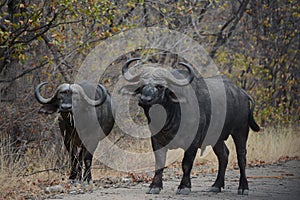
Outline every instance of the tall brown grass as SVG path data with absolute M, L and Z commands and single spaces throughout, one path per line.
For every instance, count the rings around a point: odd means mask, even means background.
M 298 127 L 294 128 L 266 128 L 258 133 L 250 131 L 247 143 L 247 164 L 270 164 L 276 162 L 281 159 L 287 158 L 300 158 L 300 132 Z M 236 151 L 234 143 L 231 137 L 225 142 L 230 152 L 229 155 L 229 160 L 228 167 L 235 167 L 237 164 Z M 196 156 L 198 161 L 208 160 L 216 164 L 218 160 L 212 150 L 204 157 L 199 159 L 200 156 Z
M 43 198 L 44 192 L 41 188 L 58 182 L 64 178 L 65 176 L 67 164 L 67 155 L 64 153 L 59 154 L 58 151 L 65 152 L 61 145 L 57 147 L 51 144 L 47 144 L 47 148 L 43 145 L 37 143 L 26 145 L 26 150 L 21 152 L 16 150 L 13 144 L 9 143 L 10 139 L 2 137 L 0 141 L 0 200 L 5 199 L 18 199 Z
M 43 187 L 58 183 L 66 179 L 68 174 L 68 157 L 66 152 L 62 147 L 61 151 L 61 155 L 57 153 L 57 149 L 49 148 L 46 152 L 34 147 L 28 149 L 24 155 L 16 159 L 12 150 L 10 152 L 0 141 L 0 199 L 15 199 L 30 198 L 36 196 L 40 196 L 44 195 Z M 250 132 L 247 147 L 247 162 L 251 164 L 256 164 L 273 163 L 283 158 L 292 157 L 300 158 L 300 133 L 299 128 L 267 128 L 258 133 Z M 126 173 L 119 172 L 104 166 L 94 161 L 93 170 L 94 179 L 107 176 L 124 176 Z M 197 156 L 196 162 L 208 163 L 217 166 L 217 160 L 212 150 L 210 152 L 203 157 L 200 157 L 200 151 Z M 234 144 L 231 137 L 226 142 L 227 145 L 230 151 L 229 162 L 229 167 L 233 167 L 237 164 Z M 144 143 L 139 145 L 138 143 L 130 143 L 130 145 L 134 145 L 134 149 L 143 148 L 147 148 Z

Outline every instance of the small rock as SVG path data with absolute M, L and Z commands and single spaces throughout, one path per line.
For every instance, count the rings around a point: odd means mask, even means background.
M 45 190 L 46 193 L 62 193 L 63 191 L 63 187 L 60 185 L 53 185 L 55 186 L 46 187 Z
M 77 193 L 74 189 L 73 191 L 70 191 L 69 194 L 74 195 L 78 194 Z
M 131 178 L 125 177 L 126 178 L 122 178 L 122 182 L 125 183 L 131 182 Z
M 85 194 L 85 191 L 82 189 L 78 189 L 78 194 Z

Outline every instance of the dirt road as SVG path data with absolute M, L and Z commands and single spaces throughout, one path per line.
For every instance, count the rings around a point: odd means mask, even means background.
M 215 178 L 216 174 L 210 173 L 204 175 L 200 174 L 192 177 L 192 191 L 189 196 L 175 194 L 176 189 L 180 181 L 180 176 L 176 176 L 174 173 L 174 169 L 166 169 L 165 172 L 164 188 L 159 195 L 149 195 L 145 194 L 148 188 L 149 183 L 126 184 L 104 188 L 95 189 L 94 191 L 83 194 L 71 195 L 63 195 L 55 196 L 54 199 L 72 200 L 76 199 L 97 200 L 139 200 L 143 199 L 152 200 L 185 200 L 208 199 L 214 200 L 219 199 L 269 199 L 278 199 L 282 200 L 291 199 L 300 199 L 300 161 L 293 160 L 288 162 L 256 167 L 247 167 L 247 173 L 250 191 L 248 196 L 243 196 L 237 195 L 237 191 L 239 176 L 239 170 L 227 170 L 226 175 L 225 189 L 220 193 L 215 194 L 207 192 L 207 190 L 212 184 Z

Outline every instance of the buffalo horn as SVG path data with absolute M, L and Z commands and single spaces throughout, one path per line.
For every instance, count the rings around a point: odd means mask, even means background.
M 40 93 L 40 90 L 43 85 L 48 84 L 47 82 L 43 82 L 41 83 L 36 87 L 35 92 L 35 96 L 39 103 L 44 104 L 48 104 L 52 102 L 55 97 L 56 94 L 55 93 L 52 97 L 45 99 L 47 98 L 42 97 Z
M 102 85 L 100 84 L 98 84 L 98 86 L 101 90 L 102 91 L 101 94 L 101 98 L 97 100 L 94 100 L 88 97 L 87 94 L 86 94 L 81 86 L 77 84 L 73 84 L 71 85 L 72 91 L 77 91 L 84 99 L 87 103 L 93 106 L 98 106 L 102 105 L 105 101 L 107 97 L 107 95 L 106 91 Z
M 188 64 L 183 62 L 179 62 L 180 65 L 182 65 L 188 69 L 189 75 L 186 79 L 186 80 L 188 83 L 188 84 L 192 82 L 195 76 L 195 74 L 193 68 L 193 67 Z
M 174 84 L 178 86 L 184 86 L 190 84 L 193 80 L 195 75 L 194 72 L 193 68 L 189 64 L 182 62 L 177 63 L 185 67 L 186 69 L 187 67 L 188 72 L 188 76 L 186 78 L 182 79 L 175 78 L 175 76 L 165 77 L 167 79 L 173 83 Z
M 132 74 L 128 73 L 129 65 L 133 62 L 139 60 L 141 60 L 141 58 L 132 58 L 128 60 L 127 60 L 123 66 L 122 69 L 122 74 L 126 80 L 130 82 L 134 82 L 138 81 L 138 79 L 140 75 L 130 75 Z

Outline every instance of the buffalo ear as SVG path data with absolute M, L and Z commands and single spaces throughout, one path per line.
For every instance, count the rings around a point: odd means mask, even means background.
M 172 102 L 177 103 L 186 103 L 187 101 L 187 99 L 183 96 L 176 96 L 174 92 L 170 91 L 169 90 L 168 95 Z
M 38 113 L 48 114 L 52 114 L 57 111 L 58 108 L 57 105 L 53 104 L 46 104 L 44 105 L 39 109 Z
M 119 91 L 118 90 L 119 94 L 124 95 L 135 95 L 139 93 L 140 93 L 140 87 L 137 87 L 137 85 L 127 85 L 123 86 Z

